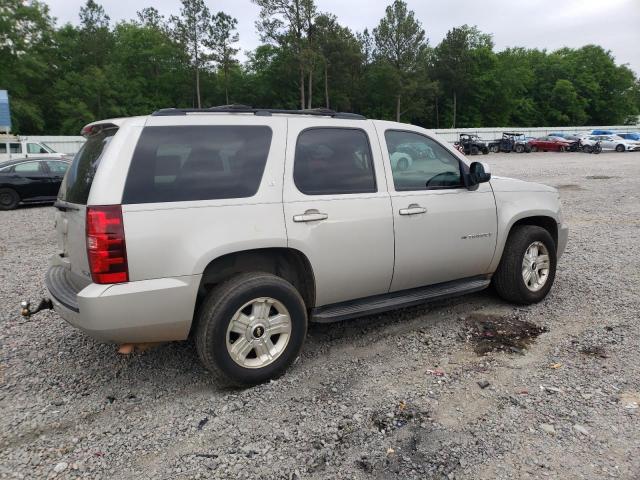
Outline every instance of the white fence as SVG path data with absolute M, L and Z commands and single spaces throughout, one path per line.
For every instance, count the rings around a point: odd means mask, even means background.
M 636 131 L 640 131 L 640 126 L 587 126 L 585 127 L 540 127 L 530 128 L 508 127 L 474 128 L 446 129 L 440 129 L 432 130 L 440 137 L 449 142 L 454 142 L 458 140 L 461 133 L 476 134 L 483 139 L 488 140 L 496 139 L 501 137 L 503 132 L 515 132 L 522 133 L 527 136 L 536 137 L 544 136 L 553 133 L 577 133 L 590 132 L 593 130 L 607 130 L 623 132 Z M 78 151 L 85 141 L 82 136 L 28 136 L 29 139 L 45 143 L 57 152 L 70 154 L 74 154 Z

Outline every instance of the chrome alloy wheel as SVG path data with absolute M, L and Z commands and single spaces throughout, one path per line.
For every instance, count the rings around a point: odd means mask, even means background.
M 243 305 L 233 316 L 227 330 L 226 339 L 227 350 L 232 359 L 239 365 L 245 368 L 262 368 L 274 362 L 283 353 L 291 337 L 292 323 L 290 315 L 287 309 L 281 302 L 269 297 L 260 297 L 252 300 Z
M 550 257 L 547 247 L 541 241 L 537 241 L 530 244 L 524 255 L 522 263 L 522 276 L 525 284 L 530 291 L 535 292 L 543 288 L 547 281 L 549 276 L 550 266 Z

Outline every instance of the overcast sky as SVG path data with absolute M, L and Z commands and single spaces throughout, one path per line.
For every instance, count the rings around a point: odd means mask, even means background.
M 619 64 L 626 63 L 640 75 L 640 0 L 407 0 L 410 9 L 415 11 L 417 18 L 421 21 L 431 45 L 436 45 L 450 28 L 464 24 L 477 25 L 482 32 L 492 33 L 497 50 L 510 46 L 520 46 L 552 50 L 566 46 L 578 47 L 591 43 L 600 45 L 612 52 Z M 384 14 L 385 7 L 393 0 L 315 0 L 319 10 L 336 14 L 340 22 L 355 31 L 360 31 L 367 27 L 373 29 Z M 204 0 L 213 12 L 222 10 L 237 18 L 241 50 L 251 50 L 260 43 L 254 25 L 260 9 L 248 0 Z M 180 0 L 95 0 L 102 4 L 112 21 L 134 18 L 137 11 L 147 6 L 153 6 L 166 16 L 179 13 Z M 78 23 L 78 10 L 86 0 L 45 0 L 59 24 L 69 22 Z

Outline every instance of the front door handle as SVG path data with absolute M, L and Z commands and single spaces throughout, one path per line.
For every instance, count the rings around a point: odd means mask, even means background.
M 399 214 L 402 215 L 410 215 L 423 214 L 427 212 L 427 209 L 420 206 L 420 205 L 413 203 L 415 204 L 410 204 L 407 208 L 401 209 L 399 210 Z
M 319 221 L 324 220 L 328 218 L 328 214 L 322 213 L 315 209 L 311 209 L 304 212 L 304 214 L 294 215 L 293 220 L 295 222 L 304 222 Z

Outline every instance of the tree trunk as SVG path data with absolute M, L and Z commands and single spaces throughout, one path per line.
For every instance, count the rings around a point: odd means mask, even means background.
M 196 88 L 197 108 L 201 108 L 200 84 L 199 73 L 199 69 L 196 65 Z
M 308 85 L 308 91 L 307 108 L 310 109 L 312 108 L 312 98 L 313 78 L 313 70 L 311 69 L 309 70 Z
M 325 101 L 325 105 L 328 110 L 330 107 L 329 97 L 328 80 L 328 66 L 325 62 L 324 81 Z
M 456 128 L 456 120 L 457 102 L 457 98 L 456 91 L 454 91 L 453 94 L 453 123 L 451 128 Z
M 396 103 L 396 121 L 399 122 L 400 122 L 401 110 L 400 111 L 401 105 L 401 96 L 399 93 L 396 98 L 397 102 Z
M 223 70 L 224 78 L 225 91 L 226 105 L 229 105 L 228 85 L 227 69 L 226 66 Z
M 304 70 L 302 65 L 300 65 L 299 77 L 300 87 L 300 95 L 301 109 L 305 109 L 305 87 L 304 74 Z

